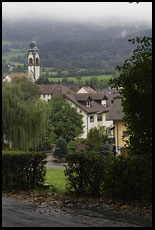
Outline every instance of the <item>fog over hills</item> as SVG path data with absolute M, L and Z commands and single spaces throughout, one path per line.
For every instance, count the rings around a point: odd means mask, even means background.
M 134 26 L 129 23 L 128 25 L 124 26 L 120 26 L 119 24 L 114 26 L 104 27 L 104 25 L 99 24 L 95 25 L 91 23 L 85 23 L 85 24 L 77 22 L 65 22 L 46 20 L 21 20 L 2 20 L 2 40 L 11 41 L 30 41 L 33 39 L 37 40 L 37 42 L 42 43 L 58 40 L 101 40 L 110 39 L 108 38 L 124 37 L 128 34 L 139 32 L 145 30 L 149 28 L 146 24 L 140 25 L 136 25 Z
M 130 56 L 135 46 L 127 41 L 138 36 L 152 36 L 152 30 L 146 24 L 142 25 L 138 24 L 134 26 L 130 24 L 123 26 L 118 25 L 114 26 L 105 27 L 100 24 L 95 25 L 91 23 L 71 22 L 62 22 L 54 20 L 27 20 L 23 19 L 21 20 L 3 20 L 2 29 L 2 37 L 3 41 L 11 41 L 12 43 L 11 48 L 21 48 L 26 55 L 29 44 L 32 39 L 36 40 L 40 51 L 41 59 L 41 65 L 45 67 L 48 66 L 52 66 L 56 68 L 86 68 L 107 69 L 122 63 L 127 58 Z
M 112 70 L 116 65 L 120 64 L 131 55 L 135 46 L 127 41 L 138 36 L 152 36 L 152 3 L 148 2 L 133 3 L 125 2 L 2 2 L 2 20 L 3 58 L 7 62 L 15 62 L 27 64 L 26 54 L 31 40 L 36 40 L 39 50 L 41 58 L 41 67 L 52 67 L 56 69 L 75 69 L 81 69 Z
M 2 36 L 3 40 L 18 41 L 29 41 L 33 38 L 40 43 L 48 42 L 58 40 L 103 40 L 118 37 L 124 37 L 125 35 L 141 31 L 152 28 L 152 2 L 141 2 L 138 4 L 134 2 L 130 4 L 129 2 L 2 2 Z
M 152 2 L 141 2 L 138 4 L 135 2 L 130 3 L 128 2 L 2 2 L 2 18 L 7 19 L 12 21 L 15 20 L 20 20 L 24 19 L 33 21 L 35 19 L 39 20 L 40 19 L 46 19 L 51 21 L 68 22 L 78 22 L 85 24 L 89 22 L 95 24 L 104 24 L 104 27 L 115 26 L 118 24 L 122 26 L 130 23 L 131 25 L 140 24 L 145 24 L 143 23 L 152 24 Z

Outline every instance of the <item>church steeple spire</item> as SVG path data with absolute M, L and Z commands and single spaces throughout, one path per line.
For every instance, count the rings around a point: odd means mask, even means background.
M 30 77 L 35 81 L 37 81 L 39 79 L 40 75 L 40 60 L 39 51 L 37 47 L 37 44 L 33 39 L 30 43 L 30 48 L 28 50 L 28 73 L 29 77 Z

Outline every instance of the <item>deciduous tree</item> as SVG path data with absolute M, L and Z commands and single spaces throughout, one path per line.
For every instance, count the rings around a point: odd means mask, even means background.
M 47 103 L 39 99 L 33 100 L 32 101 L 24 99 L 24 93 L 21 88 L 19 84 L 13 83 L 4 82 L 2 86 L 2 141 L 3 145 L 7 143 L 9 144 L 9 147 L 16 149 L 25 150 L 32 146 L 38 145 L 46 136 L 46 132 L 48 124 L 48 107 Z
M 54 131 L 58 139 L 60 136 L 66 140 L 68 144 L 68 142 L 69 142 L 81 134 L 82 134 L 83 130 L 83 125 L 82 114 L 78 113 L 76 109 L 77 108 L 72 107 L 67 100 L 66 100 L 59 96 L 55 96 L 52 101 L 51 104 L 51 108 L 50 123 L 53 128 L 54 126 Z
M 90 129 L 88 135 L 87 134 L 86 145 L 86 151 L 93 151 L 97 153 L 101 153 L 103 149 L 104 144 L 108 139 L 108 137 L 104 129 L 103 128 L 99 128 L 95 127 Z
M 129 142 L 129 146 L 131 151 L 135 154 L 144 154 L 150 156 L 152 152 L 152 38 L 148 37 L 138 38 L 130 40 L 133 44 L 137 42 L 137 47 L 130 58 L 126 60 L 123 66 L 117 66 L 117 70 L 120 72 L 120 76 L 116 79 L 112 81 L 112 86 L 117 88 L 121 88 L 120 95 L 121 95 L 123 110 L 125 115 L 124 120 L 127 126 L 130 135 Z

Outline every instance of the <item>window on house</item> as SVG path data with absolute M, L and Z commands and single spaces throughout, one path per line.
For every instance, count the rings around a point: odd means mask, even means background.
M 102 121 L 102 114 L 98 114 L 97 117 L 97 121 Z
M 94 116 L 90 116 L 90 122 L 94 122 Z
M 105 108 L 106 106 L 106 100 L 102 100 L 101 102 L 101 106 L 102 104 Z
M 87 107 L 90 107 L 90 101 L 87 101 L 86 104 Z

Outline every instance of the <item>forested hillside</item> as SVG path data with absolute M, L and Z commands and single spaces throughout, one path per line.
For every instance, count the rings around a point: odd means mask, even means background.
M 26 56 L 30 41 L 34 38 L 37 42 L 41 58 L 41 67 L 52 67 L 56 69 L 70 70 L 73 69 L 94 69 L 109 70 L 113 69 L 116 65 L 120 65 L 124 60 L 130 56 L 135 47 L 127 41 L 129 39 L 137 37 L 135 36 L 151 35 L 152 31 L 150 28 L 146 30 L 145 26 L 134 27 L 126 26 L 104 27 L 104 25 L 97 25 L 74 23 L 66 23 L 51 21 L 33 21 L 29 20 L 25 21 L 7 21 L 3 20 L 2 27 L 2 40 L 6 42 L 3 43 L 3 59 L 7 62 L 18 62 L 26 65 Z M 11 56 L 6 58 L 6 55 L 11 51 Z M 14 56 L 13 51 L 19 53 Z M 21 54 L 18 51 L 20 50 Z
M 69 69 L 73 68 L 100 69 L 107 69 L 121 63 L 126 58 L 130 55 L 133 50 L 133 45 L 129 44 L 127 37 L 123 38 L 114 38 L 102 40 L 88 40 L 82 41 L 78 40 L 68 41 L 54 41 L 40 45 L 39 50 L 40 48 L 40 54 L 42 58 L 42 66 L 51 66 L 58 68 L 60 65 L 62 69 L 65 68 Z

